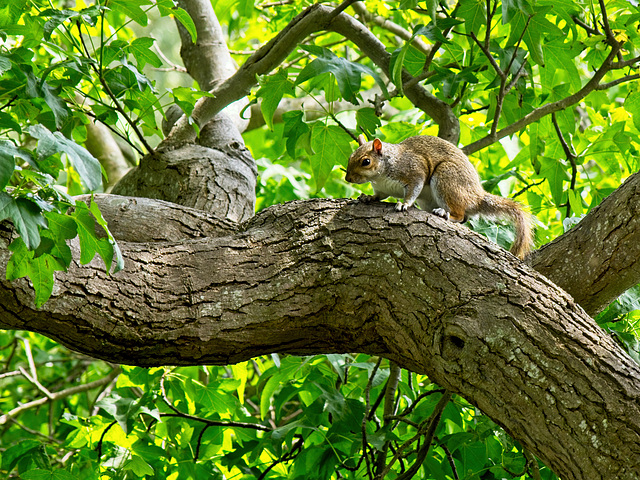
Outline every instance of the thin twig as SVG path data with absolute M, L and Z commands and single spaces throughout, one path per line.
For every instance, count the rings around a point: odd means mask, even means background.
M 451 467 L 454 478 L 454 480 L 459 480 L 459 477 L 453 456 L 451 452 L 445 444 L 440 444 L 440 446 L 444 451 L 450 466 Z
M 280 463 L 282 463 L 293 460 L 295 458 L 301 453 L 304 441 L 303 436 L 297 436 L 298 440 L 292 447 L 290 451 L 284 454 L 278 459 L 273 462 L 258 478 L 258 480 L 263 480 L 269 472 L 271 470 Z
M 419 451 L 416 459 L 409 469 L 403 474 L 398 476 L 396 480 L 409 480 L 417 473 L 425 459 L 432 444 L 436 429 L 439 423 L 440 419 L 445 407 L 451 399 L 452 393 L 447 391 L 442 397 L 436 406 L 433 413 L 430 418 L 427 430 L 424 434 L 424 443 Z
M 104 438 L 109 430 L 118 422 L 115 420 L 108 425 L 102 433 L 97 446 L 97 452 L 98 460 L 99 462 L 102 455 L 102 446 Z
M 635 80 L 640 79 L 640 74 L 636 74 L 632 75 L 629 75 L 607 83 L 599 84 L 596 88 L 596 90 L 605 90 L 613 87 L 623 83 Z
M 383 471 L 376 474 L 376 479 L 382 479 L 386 477 L 394 463 L 403 457 L 409 454 L 406 450 L 414 443 L 424 437 L 425 443 L 418 451 L 418 458 L 410 468 L 404 473 L 397 477 L 399 479 L 408 480 L 417 472 L 425 458 L 435 435 L 435 431 L 443 411 L 448 402 L 451 400 L 452 393 L 445 390 L 440 400 L 436 406 L 431 416 L 422 422 L 420 424 L 415 435 L 411 438 L 405 441 L 397 450 L 392 458 Z
M 370 391 L 376 374 L 382 362 L 382 357 L 379 357 L 373 369 L 365 389 L 365 401 L 366 399 L 365 412 L 361 425 L 363 448 L 363 454 L 365 458 L 368 476 L 368 478 L 372 479 L 373 475 L 371 467 L 371 463 L 367 453 L 368 442 L 366 432 L 366 423 L 370 414 Z
M 44 397 L 21 405 L 8 412 L 0 417 L 0 425 L 4 424 L 9 420 L 15 417 L 26 410 L 48 403 L 47 402 L 53 401 L 96 388 L 110 382 L 120 374 L 121 370 L 118 366 L 110 372 L 107 376 L 101 379 L 81 385 L 62 390 L 57 392 L 51 393 L 51 397 Z
M 173 405 L 168 399 L 164 385 L 164 381 L 166 376 L 166 373 L 161 376 L 160 385 L 161 395 L 166 405 L 175 413 L 173 414 L 161 414 L 161 416 L 174 417 L 178 417 L 192 420 L 212 426 L 233 427 L 247 428 L 264 431 L 271 431 L 272 429 L 263 425 L 243 422 L 227 421 L 214 421 L 192 415 L 182 412 Z
M 538 186 L 542 184 L 546 181 L 546 178 L 542 178 L 539 182 L 535 182 L 531 184 L 528 184 L 523 188 L 519 191 L 514 194 L 513 194 L 511 198 L 516 198 L 535 186 Z
M 384 390 L 384 400 L 385 400 L 383 416 L 384 425 L 387 426 L 391 425 L 394 420 L 390 418 L 395 415 L 397 409 L 396 396 L 398 386 L 401 376 L 401 368 L 394 362 L 390 360 L 389 365 L 390 374 Z M 384 443 L 383 447 L 378 453 L 376 461 L 376 473 L 383 470 L 390 444 L 390 440 Z
M 97 67 L 93 62 L 90 62 L 91 67 L 96 74 L 100 83 L 111 100 L 113 102 L 116 109 L 123 117 L 127 123 L 131 126 L 140 141 L 144 146 L 148 153 L 153 153 L 154 149 L 150 146 L 136 124 L 124 110 L 117 98 L 111 90 L 102 73 L 102 70 Z M 81 29 L 81 23 L 77 22 L 78 33 L 82 45 L 88 58 L 92 57 L 86 45 Z
M 0 107 L 0 111 L 1 111 L 6 108 L 10 107 L 13 102 L 18 98 L 18 95 L 14 95 L 11 99 L 2 106 Z
M 556 111 L 561 110 L 578 102 L 595 90 L 606 73 L 612 70 L 612 63 L 618 52 L 620 47 L 613 47 L 613 48 L 600 67 L 589 81 L 577 92 L 562 99 L 555 102 L 551 102 L 535 109 L 517 121 L 511 124 L 494 134 L 490 134 L 464 147 L 463 152 L 468 155 L 480 150 L 504 137 L 512 134 L 537 121 L 547 115 Z
M 564 152 L 571 165 L 572 169 L 572 174 L 570 188 L 571 190 L 575 191 L 576 181 L 578 172 L 577 171 L 577 165 L 576 160 L 577 156 L 574 151 L 572 147 L 566 141 L 557 121 L 556 114 L 557 113 L 553 112 L 551 118 Z M 567 201 L 567 207 L 566 218 L 570 217 L 571 213 L 571 203 Z

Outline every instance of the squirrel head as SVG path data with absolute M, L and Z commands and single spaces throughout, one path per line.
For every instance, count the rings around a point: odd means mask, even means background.
M 365 183 L 375 179 L 380 174 L 383 167 L 382 151 L 383 143 L 377 138 L 370 142 L 366 142 L 364 136 L 360 135 L 358 139 L 360 146 L 357 150 L 352 153 L 349 159 L 345 179 L 347 182 L 359 184 Z

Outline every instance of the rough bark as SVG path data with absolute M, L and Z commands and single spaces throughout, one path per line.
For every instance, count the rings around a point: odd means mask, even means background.
M 0 327 L 41 332 L 83 353 L 121 363 L 144 365 L 228 364 L 271 352 L 306 354 L 357 351 L 385 356 L 405 368 L 428 374 L 432 380 L 472 401 L 565 479 L 637 479 L 640 475 L 640 369 L 557 285 L 467 228 L 416 210 L 401 214 L 384 204 L 365 205 L 347 200 L 296 202 L 273 207 L 252 218 L 256 167 L 222 115 L 204 127 L 199 144 L 149 156 L 120 184 L 118 192 L 166 199 L 198 210 L 152 200 L 99 196 L 98 201 L 125 256 L 125 270 L 107 277 L 99 260 L 57 276 L 53 297 L 40 311 L 33 308 L 33 293 L 27 281 L 0 281 Z M 637 174 L 612 196 L 610 203 L 586 217 L 582 231 L 577 229 L 533 256 L 531 264 L 579 297 L 584 285 L 591 285 L 581 301 L 595 312 L 617 293 L 608 284 L 639 282 Z M 220 94 L 199 119 L 209 118 L 230 103 L 255 77 L 275 60 L 272 42 L 242 70 L 213 90 Z M 331 17 L 332 8 L 317 6 L 307 10 L 354 41 L 362 51 L 388 67 L 388 59 L 365 28 L 359 29 L 346 14 Z M 441 132 L 455 132 L 455 124 L 444 109 Z M 0 247 L 0 276 L 3 280 L 9 251 Z M 0 241 L 7 245 L 13 232 L 0 225 Z M 593 264 L 598 247 L 606 260 Z M 422 94 L 407 92 L 417 102 Z M 576 269 L 580 273 L 568 276 L 566 269 Z M 321 22 L 304 28 L 325 28 Z M 424 109 L 434 100 L 426 95 Z
M 33 295 L 27 281 L 0 283 L 0 317 L 3 328 L 38 330 L 79 351 L 116 362 L 141 365 L 231 363 L 274 351 L 298 354 L 358 351 L 386 356 L 405 368 L 428 374 L 433 381 L 469 399 L 566 479 L 637 478 L 640 472 L 640 369 L 562 290 L 500 248 L 465 227 L 417 210 L 399 214 L 388 204 L 364 204 L 351 200 L 319 200 L 289 203 L 267 209 L 225 236 L 179 242 L 119 243 L 126 258 L 126 269 L 107 277 L 99 260 L 59 276 L 53 298 L 40 311 L 33 308 Z M 0 249 L 0 264 L 6 265 L 8 251 Z M 177 211 L 178 216 L 190 213 L 186 209 Z
M 164 200 L 209 212 L 215 212 L 218 216 L 234 221 L 242 221 L 252 217 L 255 207 L 255 191 L 257 172 L 255 163 L 238 134 L 238 140 L 221 147 L 207 142 L 217 140 L 216 132 L 223 131 L 228 133 L 221 138 L 229 138 L 228 132 L 236 128 L 223 117 L 218 117 L 204 128 L 200 138 L 201 145 L 190 145 L 174 150 L 154 153 L 143 158 L 139 166 L 129 172 L 113 189 L 113 194 L 139 196 Z
M 577 225 L 564 235 L 532 254 L 529 263 L 539 272 L 545 275 L 569 293 L 591 315 L 597 314 L 622 293 L 639 282 L 640 278 L 640 173 L 636 173 L 626 180 L 618 190 L 607 198 Z

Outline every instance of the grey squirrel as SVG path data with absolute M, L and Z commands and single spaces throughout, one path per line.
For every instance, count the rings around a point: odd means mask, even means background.
M 460 149 L 443 139 L 427 135 L 410 137 L 398 144 L 387 143 L 376 139 L 366 142 L 365 136 L 361 135 L 357 138 L 360 145 L 350 156 L 345 179 L 349 182 L 359 184 L 371 182 L 375 196 L 360 196 L 363 201 L 381 200 L 391 196 L 404 199 L 396 204 L 396 211 L 405 211 L 415 203 L 425 210 L 452 221 L 465 222 L 470 216 L 479 215 L 491 218 L 510 218 L 515 225 L 516 235 L 510 251 L 522 260 L 529 252 L 533 241 L 530 215 L 515 201 L 487 193 L 482 188 L 478 174 L 466 156 Z

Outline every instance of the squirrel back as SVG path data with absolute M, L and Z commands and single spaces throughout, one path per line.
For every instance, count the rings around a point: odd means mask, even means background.
M 486 193 L 481 185 L 477 172 L 467 157 L 459 148 L 440 138 L 431 136 L 420 136 L 410 137 L 398 144 L 381 142 L 378 138 L 367 143 L 362 134 L 359 138 L 360 147 L 350 156 L 345 179 L 353 183 L 372 183 L 375 195 L 364 200 L 381 200 L 390 196 L 405 199 L 395 206 L 398 211 L 406 210 L 415 202 L 422 208 L 452 221 L 463 222 L 472 216 L 478 215 L 493 218 L 508 218 L 515 224 L 516 238 L 510 252 L 523 259 L 530 250 L 532 243 L 531 218 L 516 201 Z

